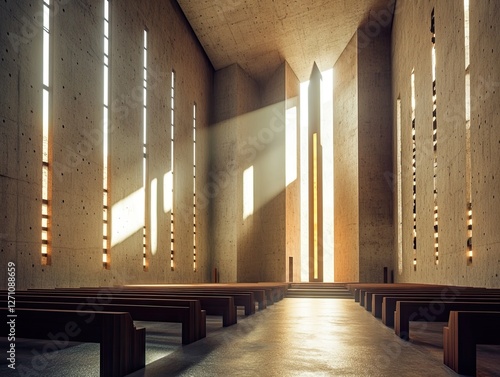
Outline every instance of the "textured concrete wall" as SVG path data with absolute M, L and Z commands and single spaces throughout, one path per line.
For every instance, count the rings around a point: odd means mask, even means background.
M 214 123 L 210 129 L 211 138 L 209 184 L 212 192 L 210 204 L 211 208 L 211 243 L 212 269 L 217 268 L 220 282 L 234 282 L 239 280 L 238 269 L 241 250 L 253 251 L 252 224 L 252 218 L 243 224 L 242 209 L 243 205 L 242 190 L 242 173 L 246 166 L 241 162 L 244 152 L 240 148 L 239 141 L 241 137 L 240 132 L 248 117 L 244 115 L 260 108 L 260 95 L 258 86 L 238 65 L 234 64 L 215 73 L 214 82 Z M 257 267 L 248 266 L 249 271 L 255 271 Z M 250 260 L 255 263 L 259 259 L 255 256 Z
M 403 230 L 403 270 L 401 275 L 396 274 L 397 281 L 439 283 L 493 287 L 500 287 L 498 250 L 499 238 L 496 230 L 499 219 L 499 137 L 498 88 L 500 84 L 499 51 L 497 45 L 497 37 L 500 26 L 500 8 L 498 3 L 492 1 L 470 2 L 471 88 L 471 136 L 473 227 L 473 263 L 468 267 L 466 254 L 467 228 L 465 98 L 464 2 L 452 1 L 398 1 L 392 36 L 393 94 L 394 112 L 397 98 L 401 98 L 402 110 L 402 160 Z M 437 130 L 437 181 L 439 217 L 439 265 L 434 264 L 432 156 L 432 80 L 430 19 L 433 7 L 435 11 L 436 36 Z M 411 170 L 411 107 L 410 76 L 415 68 L 416 85 L 417 221 L 417 272 L 412 267 L 413 256 L 411 231 L 412 227 Z
M 358 98 L 357 35 L 353 36 L 347 47 L 334 66 L 334 82 L 333 95 L 334 117 L 334 188 L 334 276 L 336 281 L 359 281 L 359 226 L 358 147 Z
M 51 61 L 53 77 L 50 85 L 52 97 L 51 133 L 53 182 L 51 195 L 52 217 L 52 262 L 50 266 L 41 266 L 40 241 L 41 228 L 42 80 L 41 76 L 42 34 L 39 23 L 41 4 L 23 5 L 13 1 L 2 2 L 1 38 L 3 47 L 0 73 L 7 89 L 1 97 L 0 114 L 2 121 L 2 155 L 0 186 L 2 201 L 9 203 L 2 218 L 1 259 L 15 261 L 18 267 L 18 288 L 112 284 L 130 282 L 207 281 L 210 275 L 207 253 L 206 211 L 200 212 L 198 242 L 200 252 L 198 272 L 194 273 L 192 266 L 192 216 L 178 219 L 176 227 L 176 270 L 171 272 L 169 266 L 170 247 L 169 216 L 163 209 L 163 177 L 170 165 L 169 110 L 170 70 L 175 69 L 177 74 L 176 135 L 179 144 L 176 150 L 176 211 L 180 212 L 187 208 L 192 212 L 192 174 L 181 175 L 182 171 L 192 172 L 192 103 L 198 102 L 198 127 L 202 129 L 208 126 L 213 69 L 175 2 L 111 2 L 111 60 L 110 91 L 111 95 L 110 168 L 111 177 L 110 196 L 113 209 L 121 202 L 129 211 L 138 209 L 139 227 L 134 226 L 134 217 L 125 218 L 123 224 L 114 217 L 113 230 L 127 235 L 111 249 L 111 270 L 104 270 L 102 266 L 102 139 L 103 5 L 72 1 L 55 4 L 52 20 Z M 149 272 L 142 272 L 142 225 L 144 221 L 144 194 L 142 190 L 142 52 L 144 26 L 149 28 L 149 46 L 148 66 L 151 72 L 148 94 L 149 181 L 157 181 L 157 251 L 149 250 Z M 200 131 L 198 142 L 201 157 L 206 153 L 207 135 Z M 200 170 L 200 189 L 207 173 Z M 150 204 L 150 189 L 153 185 L 148 183 L 148 199 Z M 139 192 L 139 201 L 130 195 Z
M 335 281 L 346 281 L 383 282 L 385 268 L 392 269 L 393 232 L 392 197 L 392 189 L 386 179 L 387 173 L 392 171 L 392 128 L 391 103 L 390 36 L 388 32 L 381 32 L 367 42 L 364 34 L 357 32 L 335 65 L 334 90 L 334 162 L 335 166 L 334 219 L 335 244 L 334 255 Z
M 393 217 L 392 213 L 393 201 L 392 187 L 387 180 L 387 173 L 392 172 L 392 137 L 390 41 L 390 32 L 381 28 L 381 32 L 366 45 L 361 48 L 365 36 L 358 33 L 358 98 L 358 168 L 359 190 L 359 281 L 374 282 L 383 282 L 385 266 L 389 273 L 392 268 L 393 234 Z
M 237 281 L 241 282 L 262 281 L 284 281 L 286 277 L 286 233 L 285 146 L 285 120 L 286 64 L 284 63 L 262 89 L 238 65 L 232 65 L 215 73 L 215 121 L 212 127 L 211 162 L 211 175 L 225 178 L 224 183 L 218 185 L 219 192 L 211 200 L 213 238 L 212 249 L 213 267 L 218 269 L 220 281 Z M 244 181 L 245 172 L 249 169 L 254 169 L 248 182 Z M 253 201 L 251 213 L 244 213 L 244 208 Z
M 252 124 L 251 133 L 252 137 L 256 139 L 258 144 L 255 148 L 256 156 L 254 163 L 255 211 L 254 216 L 257 227 L 253 235 L 257 241 L 255 248 L 258 252 L 261 263 L 260 270 L 255 272 L 259 274 L 254 277 L 261 281 L 286 281 L 286 265 L 287 261 L 286 254 L 286 200 L 285 177 L 285 138 L 286 134 L 285 113 L 286 86 L 285 75 L 286 65 L 284 62 L 274 73 L 262 89 L 262 106 Z

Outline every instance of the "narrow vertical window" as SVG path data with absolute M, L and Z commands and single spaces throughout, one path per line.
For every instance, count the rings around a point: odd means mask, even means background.
M 431 51 L 432 59 L 432 96 L 433 100 L 432 117 L 433 141 L 433 194 L 434 206 L 433 214 L 434 236 L 434 260 L 436 265 L 439 264 L 438 235 L 438 202 L 437 179 L 437 142 L 438 138 L 437 129 L 437 98 L 436 75 L 436 49 L 435 42 L 436 44 L 435 23 L 435 12 L 433 8 L 431 15 L 431 26 L 430 30 L 432 35 L 431 39 L 432 45 Z
M 109 111 L 109 0 L 104 0 L 104 30 L 103 53 L 104 72 L 103 75 L 103 260 L 102 260 L 104 268 L 109 269 L 110 265 L 109 246 L 109 224 L 108 220 L 109 216 L 109 203 L 108 180 L 108 150 L 109 146 L 108 135 Z
M 253 215 L 254 209 L 254 169 L 253 165 L 243 171 L 243 177 L 243 220 L 247 219 L 249 216 Z
M 175 92 L 174 94 L 175 84 L 175 73 L 172 69 L 171 84 L 171 123 L 170 127 L 171 131 L 171 165 L 172 187 L 172 200 L 170 226 L 171 245 L 170 248 L 170 267 L 173 272 L 174 268 L 174 186 L 175 188 L 174 181 L 175 183 L 174 176 L 174 125 L 175 115 L 174 108 L 175 110 L 174 102 Z
M 49 200 L 51 176 L 49 161 L 49 157 L 50 153 L 49 149 L 50 145 L 49 134 L 50 102 L 50 78 L 49 73 L 50 69 L 50 19 L 51 15 L 50 4 L 50 0 L 43 0 L 43 57 L 42 68 L 43 72 L 42 77 L 42 153 L 42 208 L 41 231 L 41 265 L 51 265 L 50 256 L 51 252 L 50 243 L 50 236 L 51 232 L 50 223 L 50 218 L 51 210 Z
M 318 279 L 319 274 L 318 247 L 318 133 L 313 133 L 313 192 L 313 223 L 314 231 L 313 235 L 314 239 L 313 256 L 313 269 L 314 279 Z
M 193 106 L 193 270 L 195 273 L 197 269 L 197 265 L 196 261 L 197 259 L 196 238 L 196 206 L 196 103 Z
M 399 97 L 397 100 L 397 112 L 396 116 L 397 126 L 396 132 L 397 146 L 397 190 L 397 217 L 398 221 L 397 225 L 398 259 L 398 271 L 401 275 L 403 271 L 403 256 L 402 227 L 402 160 L 401 155 L 402 151 L 401 130 L 401 100 Z
M 143 269 L 147 270 L 148 266 L 147 255 L 147 208 L 148 208 L 147 201 L 147 182 L 148 178 L 147 169 L 148 167 L 147 160 L 147 31 L 145 28 L 143 36 L 144 43 L 143 60 L 143 184 L 145 205 L 144 206 L 144 214 L 143 239 Z
M 417 231 L 416 192 L 416 125 L 416 110 L 415 79 L 415 75 L 414 70 L 412 70 L 411 77 L 411 116 L 412 120 L 411 124 L 412 144 L 412 175 L 413 179 L 412 184 L 413 212 L 413 231 L 412 235 L 413 243 L 413 258 L 414 271 L 418 270 L 417 269 Z
M 465 117 L 466 139 L 466 183 L 467 217 L 467 265 L 471 265 L 473 256 L 472 237 L 472 174 L 471 151 L 471 103 L 470 80 L 470 43 L 469 14 L 469 0 L 464 0 L 464 32 L 465 54 Z

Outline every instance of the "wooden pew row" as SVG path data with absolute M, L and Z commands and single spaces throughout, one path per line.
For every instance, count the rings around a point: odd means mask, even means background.
M 447 289 L 455 289 L 461 291 L 474 290 L 479 289 L 484 290 L 485 288 L 458 287 L 453 286 L 420 286 L 416 287 L 407 288 L 409 287 L 393 288 L 363 288 L 359 290 L 359 296 L 360 294 L 359 302 L 361 306 L 366 307 L 366 303 L 365 299 L 369 296 L 371 301 L 371 295 L 375 293 L 384 292 L 403 292 L 407 293 L 416 292 L 425 292 L 430 293 L 441 292 Z M 371 307 L 371 302 L 369 303 L 370 307 Z
M 139 300 L 147 300 L 156 299 L 160 301 L 165 301 L 165 305 L 172 305 L 183 306 L 182 301 L 189 300 L 199 301 L 201 310 L 205 310 L 207 315 L 223 316 L 223 326 L 226 327 L 237 323 L 237 314 L 233 297 L 225 296 L 193 295 L 195 294 L 185 295 L 166 295 L 159 293 L 156 294 L 152 293 L 146 294 L 138 292 L 126 292 L 118 291 L 114 292 L 98 290 L 89 290 L 87 291 L 79 289 L 49 289 L 47 290 L 39 290 L 17 291 L 15 296 L 26 295 L 33 295 L 70 296 L 85 297 L 89 299 L 100 300 L 100 302 L 106 302 L 106 300 L 113 300 L 113 302 L 118 298 L 122 299 L 122 303 L 126 303 L 130 300 L 134 299 Z M 174 304 L 175 300 L 180 300 L 180 304 Z
M 128 312 L 134 321 L 169 322 L 182 324 L 182 344 L 190 344 L 202 338 L 206 337 L 206 325 L 201 327 L 199 322 L 194 322 L 194 319 L 199 320 L 193 313 L 194 307 L 147 305 L 121 304 L 87 303 L 80 300 L 73 302 L 68 302 L 38 301 L 31 301 L 21 298 L 17 298 L 16 303 L 16 308 L 31 309 L 66 310 L 91 311 L 122 312 Z M 206 324 L 205 312 L 203 311 L 201 315 Z M 8 301 L 0 300 L 5 306 Z
M 376 293 L 372 294 L 372 307 L 371 305 L 372 314 L 377 318 L 383 318 L 383 299 L 386 297 L 399 297 L 403 298 L 410 297 L 431 297 L 445 301 L 459 300 L 462 297 L 468 298 L 469 297 L 478 297 L 493 298 L 497 297 L 500 298 L 500 293 L 489 293 L 487 292 L 474 294 L 473 292 L 463 294 L 459 293 L 449 292 L 437 293 L 433 292 L 429 293 L 419 292 L 402 293 L 402 292 L 395 291 L 392 293 Z M 394 307 L 392 311 L 396 310 L 394 305 Z M 390 315 L 390 311 L 386 312 Z
M 267 301 L 267 305 L 270 305 L 275 302 L 279 301 L 285 297 L 289 283 L 284 283 L 263 282 L 259 283 L 206 283 L 184 284 L 171 284 L 149 285 L 128 285 L 125 287 L 145 287 L 150 288 L 159 287 L 176 288 L 174 287 L 182 288 L 186 288 L 190 289 L 193 288 L 225 290 L 226 289 L 238 291 L 255 291 L 253 290 L 260 291 L 264 290 L 266 293 Z M 255 299 L 258 300 L 257 294 Z
M 434 301 L 397 301 L 396 306 L 394 331 L 401 339 L 409 340 L 409 321 L 416 321 L 439 322 L 447 322 L 451 311 L 500 311 L 500 303 L 480 302 L 447 302 L 439 301 L 439 310 L 429 310 L 437 303 Z
M 243 307 L 245 311 L 245 315 L 250 315 L 255 313 L 255 306 L 257 300 L 260 309 L 266 308 L 266 298 L 264 290 L 258 291 L 251 291 L 217 290 L 178 288 L 151 288 L 139 287 L 135 288 L 123 287 L 114 287 L 108 290 L 114 292 L 118 291 L 120 292 L 146 294 L 183 295 L 195 295 L 228 296 L 233 297 L 236 307 Z M 97 290 L 97 288 L 79 288 L 82 289 L 86 289 Z
M 141 291 L 162 292 L 167 293 L 174 292 L 187 293 L 192 292 L 198 294 L 229 295 L 246 295 L 251 294 L 253 297 L 253 303 L 244 298 L 240 299 L 235 298 L 236 306 L 245 306 L 245 315 L 250 315 L 255 313 L 255 303 L 257 302 L 260 311 L 266 308 L 268 304 L 274 303 L 268 299 L 272 295 L 270 288 L 267 292 L 265 289 L 241 289 L 203 286 L 199 285 L 170 285 L 155 285 L 149 286 L 145 285 L 137 286 L 116 286 L 112 288 L 122 290 Z
M 500 311 L 493 312 L 475 311 L 457 311 L 451 310 L 449 317 L 448 326 L 443 328 L 443 358 L 444 364 L 459 374 L 472 376 L 476 376 L 476 345 L 480 344 L 495 345 L 500 345 Z
M 392 283 L 388 284 L 384 283 L 347 283 L 346 287 L 350 292 L 354 296 L 355 302 L 360 302 L 361 291 L 368 289 L 375 289 L 379 288 L 383 289 L 394 288 L 420 289 L 423 287 L 441 287 L 438 285 L 423 284 L 409 283 Z
M 120 377 L 125 376 L 145 366 L 145 329 L 135 327 L 129 314 L 125 312 L 113 312 L 91 311 L 30 309 L 16 308 L 15 329 L 16 337 L 31 339 L 45 339 L 53 342 L 52 346 L 63 349 L 69 341 L 100 343 L 100 377 Z M 1 307 L 0 311 L 5 319 L 8 313 L 7 308 Z M 91 313 L 94 318 L 90 321 L 86 320 Z M 4 327 L 8 326 L 7 321 L 3 321 Z M 8 330 L 2 333 L 7 334 Z
M 444 297 L 452 296 L 456 296 L 468 294 L 473 294 L 496 295 L 500 294 L 500 289 L 499 291 L 489 290 L 485 288 L 481 288 L 463 287 L 459 288 L 455 287 L 446 287 L 437 291 L 434 289 L 424 289 L 416 291 L 412 290 L 408 291 L 404 290 L 385 290 L 381 291 L 377 290 L 373 291 L 365 291 L 364 307 L 368 311 L 372 312 L 373 304 L 373 296 L 376 294 L 383 294 L 406 293 L 410 295 L 415 294 L 420 294 L 441 295 Z
M 403 296 L 398 296 L 394 297 L 388 296 L 384 297 L 382 305 L 382 322 L 389 327 L 394 327 L 394 315 L 398 301 L 412 301 L 433 302 L 433 307 L 439 307 L 441 302 L 481 302 L 500 303 L 500 296 L 463 295 L 455 297 L 456 298 L 441 299 L 441 296 L 412 296 L 407 295 Z

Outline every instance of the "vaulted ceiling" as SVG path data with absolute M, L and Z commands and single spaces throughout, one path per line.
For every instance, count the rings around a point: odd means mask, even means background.
M 332 67 L 357 29 L 373 16 L 392 8 L 395 0 L 177 0 L 213 65 L 217 70 L 237 62 L 249 75 L 259 82 L 264 82 L 278 67 L 284 60 L 288 62 L 301 81 L 307 80 L 315 61 L 318 65 L 321 71 Z

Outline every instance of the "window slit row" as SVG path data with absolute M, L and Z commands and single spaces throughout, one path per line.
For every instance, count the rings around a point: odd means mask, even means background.
M 42 48 L 43 52 L 42 71 L 42 168 L 41 219 L 41 265 L 51 265 L 51 203 L 50 202 L 52 171 L 49 160 L 51 145 L 51 141 L 49 138 L 51 100 L 50 73 L 50 46 L 51 32 L 50 28 L 51 10 L 50 0 L 43 0 L 43 29 Z
M 467 257 L 467 265 L 471 265 L 473 258 L 473 242 L 472 238 L 473 228 L 472 224 L 473 218 L 472 193 L 472 173 L 471 150 L 471 97 L 470 74 L 470 28 L 469 21 L 470 17 L 469 0 L 464 0 L 464 36 L 465 58 L 465 119 L 466 141 L 466 199 L 467 239 L 466 243 Z
M 411 124 L 412 146 L 412 194 L 413 204 L 412 208 L 413 224 L 412 234 L 413 246 L 413 263 L 414 271 L 418 270 L 417 269 L 417 214 L 416 210 L 417 206 L 416 199 L 416 115 L 415 117 L 416 110 L 415 79 L 415 73 L 413 68 L 411 75 Z
M 432 85 L 433 105 L 432 109 L 433 149 L 433 201 L 434 205 L 433 210 L 434 243 L 434 263 L 439 265 L 439 258 L 438 235 L 439 231 L 438 222 L 438 201 L 437 178 L 437 159 L 438 161 L 437 150 L 438 145 L 437 142 L 438 138 L 437 127 L 437 97 L 436 74 L 436 50 L 435 15 L 435 11 L 433 8 L 431 15 L 431 28 L 430 28 L 432 36 L 431 40 L 432 44 Z

